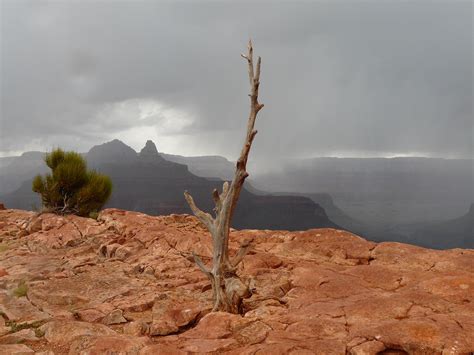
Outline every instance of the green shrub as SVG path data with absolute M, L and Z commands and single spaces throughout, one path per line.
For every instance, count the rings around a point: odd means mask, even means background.
M 18 287 L 13 290 L 13 294 L 17 297 L 24 297 L 27 295 L 28 287 L 28 286 L 25 281 L 21 281 L 18 285 Z
M 33 191 L 39 193 L 41 196 L 43 206 L 49 211 L 60 214 L 76 214 L 82 216 L 88 216 L 92 213 L 99 211 L 111 195 L 112 189 L 112 182 L 108 176 L 92 171 L 88 171 L 86 163 L 83 157 L 79 154 L 75 152 L 65 152 L 58 148 L 45 156 L 45 161 L 47 165 L 53 172 L 44 176 L 38 175 L 34 178 L 32 185 Z

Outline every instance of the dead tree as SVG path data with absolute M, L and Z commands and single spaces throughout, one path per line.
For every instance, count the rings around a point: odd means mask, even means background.
M 247 61 L 251 92 L 250 93 L 250 110 L 246 135 L 244 144 L 236 165 L 235 175 L 231 184 L 224 182 L 221 194 L 215 188 L 212 194 L 215 204 L 215 216 L 200 210 L 196 205 L 191 195 L 187 191 L 183 193 L 193 213 L 205 226 L 211 234 L 213 247 L 212 269 L 208 269 L 200 258 L 194 254 L 194 259 L 199 268 L 206 274 L 211 283 L 214 303 L 213 311 L 222 311 L 234 313 L 239 313 L 243 299 L 251 295 L 249 285 L 236 274 L 237 267 L 247 253 L 250 243 L 243 243 L 235 256 L 231 258 L 228 250 L 230 226 L 231 220 L 245 180 L 249 175 L 246 169 L 247 162 L 252 143 L 257 132 L 254 128 L 257 115 L 264 105 L 258 102 L 261 60 L 259 56 L 255 66 L 253 59 L 253 48 L 250 40 L 248 46 L 248 53 L 240 55 Z

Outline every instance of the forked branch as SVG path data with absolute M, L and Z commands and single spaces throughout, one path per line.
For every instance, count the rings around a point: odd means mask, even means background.
M 250 87 L 250 108 L 245 139 L 240 155 L 237 161 L 234 176 L 231 184 L 224 182 L 221 194 L 216 188 L 211 194 L 215 204 L 215 217 L 199 209 L 196 205 L 191 195 L 186 191 L 184 195 L 194 215 L 204 224 L 211 234 L 213 243 L 213 262 L 212 269 L 208 270 L 200 258 L 194 254 L 195 261 L 198 266 L 210 279 L 213 290 L 214 304 L 214 310 L 236 313 L 240 311 L 242 299 L 250 296 L 250 291 L 247 283 L 242 282 L 236 273 L 237 266 L 242 261 L 250 247 L 250 241 L 244 242 L 234 258 L 230 262 L 228 251 L 228 244 L 230 228 L 230 223 L 244 183 L 249 174 L 246 169 L 249 154 L 252 144 L 257 132 L 254 128 L 257 114 L 265 106 L 258 101 L 261 66 L 261 58 L 259 57 L 254 65 L 252 41 L 249 41 L 247 54 L 241 56 L 246 59 L 248 66 L 248 72 Z

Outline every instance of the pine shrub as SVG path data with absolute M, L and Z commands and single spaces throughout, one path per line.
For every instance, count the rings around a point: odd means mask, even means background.
M 43 207 L 48 211 L 60 214 L 76 214 L 82 216 L 88 216 L 92 214 L 96 214 L 106 202 L 110 196 L 112 191 L 112 182 L 108 176 L 87 169 L 87 165 L 83 157 L 79 154 L 75 152 L 65 152 L 59 148 L 45 155 L 45 162 L 52 172 L 44 176 L 38 175 L 34 178 L 32 185 L 33 191 L 39 193 L 41 196 Z

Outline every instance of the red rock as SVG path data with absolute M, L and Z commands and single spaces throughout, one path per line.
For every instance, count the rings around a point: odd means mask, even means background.
M 349 305 L 345 307 L 345 310 L 348 324 L 351 325 L 371 324 L 376 320 L 382 321 L 385 319 L 402 319 L 408 317 L 408 312 L 413 305 L 413 302 L 397 294 L 392 295 L 372 295 L 370 298 L 371 302 L 367 302 L 367 297 L 360 296 L 360 299 L 356 300 Z
M 261 321 L 257 320 L 249 324 L 242 328 L 238 329 L 234 329 L 234 337 L 239 343 L 248 345 L 257 344 L 263 342 L 266 338 L 269 333 L 272 329 L 269 325 Z
M 95 309 L 86 309 L 84 310 L 79 310 L 74 313 L 75 317 L 79 320 L 91 323 L 98 322 L 100 322 L 105 316 L 105 314 Z
M 187 299 L 181 299 L 172 294 L 163 294 L 162 297 L 157 297 L 154 304 L 152 313 L 153 319 L 150 330 L 150 335 L 165 335 L 177 332 L 181 328 L 186 326 L 196 320 L 203 310 L 203 307 L 198 302 Z
M 116 333 L 112 330 L 104 325 L 95 323 L 91 323 L 75 321 L 52 321 L 40 327 L 40 329 L 44 334 L 45 339 L 50 343 L 59 344 L 70 344 L 75 339 L 84 336 L 98 336 L 115 335 Z
M 438 295 L 444 299 L 456 303 L 465 302 L 469 302 L 474 292 L 474 278 L 469 274 L 461 275 L 439 277 L 426 280 L 423 281 L 418 284 L 418 288 L 425 290 L 434 295 Z
M 54 229 L 60 229 L 63 225 L 67 223 L 67 221 L 64 217 L 49 213 L 45 213 L 47 214 L 43 214 L 39 217 L 42 221 L 42 230 L 44 231 L 48 231 Z
M 2 336 L 9 333 L 10 331 L 10 327 L 7 327 L 4 319 L 3 316 L 0 316 L 0 336 Z
M 182 335 L 184 338 L 194 338 L 199 339 L 203 338 L 214 339 L 223 339 L 231 336 L 234 328 L 248 324 L 253 320 L 242 318 L 241 316 L 222 312 L 214 312 L 208 314 L 201 319 L 197 325 L 197 326 Z
M 299 338 L 301 340 L 313 338 L 321 339 L 328 338 L 337 338 L 342 339 L 346 337 L 347 333 L 345 325 L 337 321 L 327 320 L 319 318 L 313 319 L 303 319 L 295 323 L 290 324 L 285 330 L 286 333 L 291 333 L 290 338 L 295 339 Z
M 156 294 L 142 291 L 138 289 L 134 294 L 130 295 L 123 295 L 125 296 L 113 301 L 113 305 L 118 308 L 122 309 L 123 311 L 134 312 L 142 312 L 150 309 L 154 306 Z
M 6 208 L 4 204 L 2 203 L 0 203 L 0 210 L 6 210 Z
M 241 354 L 366 354 L 405 352 L 415 354 L 465 354 L 473 350 L 474 316 L 474 250 L 431 250 L 399 243 L 372 243 L 347 232 L 330 229 L 319 229 L 302 232 L 274 231 L 232 231 L 229 244 L 231 256 L 236 253 L 241 241 L 248 238 L 253 240 L 252 248 L 237 271 L 256 289 L 251 298 L 244 300 L 244 316 L 210 311 L 212 297 L 208 279 L 195 265 L 191 252 L 199 253 L 205 263 L 209 265 L 212 248 L 209 234 L 194 217 L 182 215 L 152 217 L 136 212 L 109 209 L 101 212 L 97 221 L 87 218 L 35 213 L 17 210 L 0 211 L 0 236 L 9 249 L 0 253 L 0 265 L 9 272 L 0 278 L 0 310 L 6 318 L 0 317 L 0 336 L 10 339 L 5 319 L 21 324 L 41 325 L 46 341 L 27 343 L 45 352 L 102 353 L 106 350 L 139 354 L 180 354 L 190 352 L 205 352 Z M 28 297 L 15 297 L 12 291 L 22 280 L 28 284 Z M 113 329 L 100 323 L 106 315 Z M 32 335 L 29 329 L 15 336 Z
M 229 349 L 234 345 L 238 344 L 235 340 L 231 339 L 187 339 L 179 346 L 183 351 L 191 353 L 209 353 L 218 352 L 220 353 Z
M 24 344 L 9 344 L 7 345 L 0 345 L 0 354 L 16 355 L 20 355 L 33 354 L 36 352 Z
M 0 311 L 7 319 L 16 323 L 17 324 L 30 324 L 44 321 L 50 318 L 49 314 L 39 310 L 25 297 L 17 297 L 13 295 L 10 295 L 4 292 L 0 292 Z
M 127 321 L 123 316 L 123 311 L 119 309 L 116 309 L 103 318 L 102 323 L 107 325 L 111 325 L 116 324 L 126 323 Z
M 184 351 L 180 350 L 176 347 L 165 345 L 160 344 L 158 345 L 150 345 L 145 347 L 140 350 L 139 355 L 183 355 L 188 354 Z
M 350 350 L 350 354 L 353 355 L 376 355 L 380 353 L 386 349 L 385 345 L 382 343 L 378 341 L 368 341 L 354 347 Z
M 26 228 L 28 234 L 34 233 L 42 230 L 42 226 L 43 220 L 40 215 L 40 217 L 35 217 L 31 220 Z
M 140 321 L 133 321 L 124 325 L 123 330 L 124 334 L 130 335 L 133 336 L 140 336 L 146 333 L 147 326 L 144 322 Z
M 72 342 L 69 352 L 70 355 L 93 354 L 136 354 L 150 342 L 148 338 L 141 337 L 133 337 L 125 335 L 120 335 L 95 336 L 84 336 Z
M 36 337 L 35 332 L 34 330 L 30 328 L 31 329 L 23 329 L 14 333 L 11 333 L 0 337 L 0 344 L 15 344 L 22 343 L 26 341 L 31 342 L 39 341 L 40 339 Z

